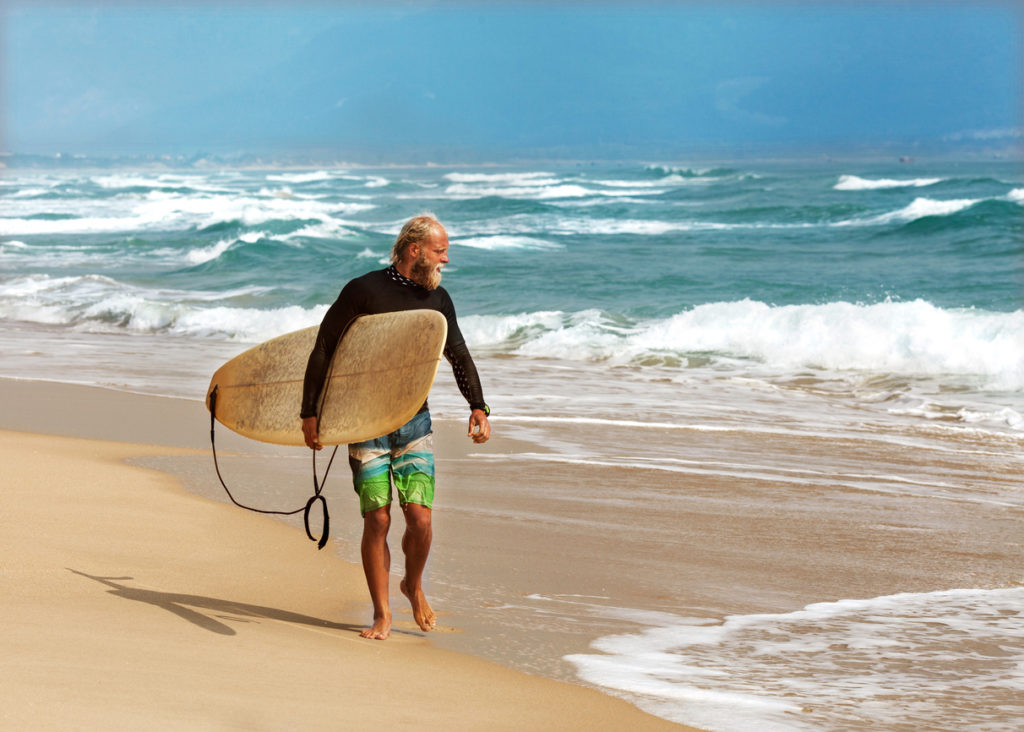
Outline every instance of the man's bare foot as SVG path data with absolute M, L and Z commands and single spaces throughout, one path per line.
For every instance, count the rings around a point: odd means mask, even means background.
M 410 593 L 407 588 L 406 580 L 404 578 L 400 584 L 401 591 L 409 600 L 412 607 L 414 619 L 421 630 L 427 632 L 435 628 L 436 622 L 436 615 L 427 601 L 422 589 L 417 589 L 414 593 Z
M 389 637 L 391 628 L 391 616 L 389 612 L 386 616 L 374 619 L 374 625 L 361 631 L 360 635 L 364 638 L 380 640 L 385 640 Z

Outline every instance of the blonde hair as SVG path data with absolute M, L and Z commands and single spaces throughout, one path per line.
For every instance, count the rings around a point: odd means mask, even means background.
M 391 259 L 394 264 L 403 259 L 409 247 L 426 239 L 433 232 L 444 228 L 433 214 L 425 213 L 412 218 L 406 222 L 402 228 L 396 240 L 391 253 Z

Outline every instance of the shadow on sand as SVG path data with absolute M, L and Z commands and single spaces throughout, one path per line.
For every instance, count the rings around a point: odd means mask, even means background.
M 108 577 L 96 576 L 67 567 L 70 572 L 106 585 L 110 594 L 159 607 L 205 630 L 222 635 L 236 635 L 237 631 L 217 618 L 239 622 L 250 622 L 247 618 L 258 619 L 262 618 L 323 629 L 329 629 L 359 633 L 363 626 L 335 622 L 274 608 L 196 595 L 157 591 L 130 587 L 121 583 L 134 579 L 130 577 Z

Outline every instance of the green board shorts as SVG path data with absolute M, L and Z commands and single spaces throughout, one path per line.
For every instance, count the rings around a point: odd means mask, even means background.
M 429 411 L 423 410 L 395 432 L 374 439 L 349 445 L 349 462 L 352 470 L 354 490 L 359 497 L 361 514 L 389 505 L 392 501 L 391 484 L 393 480 L 401 505 L 412 503 L 432 508 L 435 484 L 434 460 L 432 438 L 432 425 Z

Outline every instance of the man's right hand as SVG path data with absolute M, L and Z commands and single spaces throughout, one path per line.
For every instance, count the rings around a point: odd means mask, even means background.
M 302 418 L 302 429 L 306 445 L 312 449 L 321 450 L 324 446 L 319 442 L 318 425 L 318 417 L 314 417 Z

